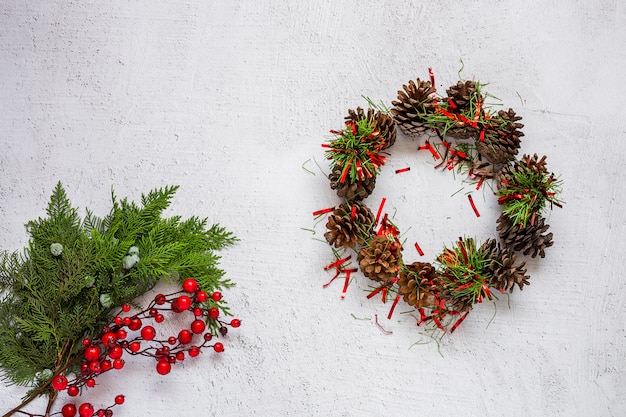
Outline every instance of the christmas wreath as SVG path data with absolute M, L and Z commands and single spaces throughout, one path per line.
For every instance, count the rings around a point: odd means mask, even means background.
M 516 160 L 523 134 L 519 117 L 513 109 L 494 111 L 486 101 L 490 96 L 483 91 L 483 84 L 471 80 L 459 81 L 446 90 L 446 97 L 437 94 L 433 72 L 429 69 L 430 80 L 412 80 L 399 91 L 390 108 L 372 103 L 366 111 L 359 107 L 348 111 L 343 129 L 330 131 L 334 137 L 322 145 L 325 149 L 325 156 L 330 162 L 330 186 L 344 201 L 337 206 L 313 212 L 316 217 L 328 214 L 324 236 L 337 258 L 323 269 L 335 272 L 325 287 L 341 275 L 346 278 L 341 298 L 345 297 L 352 274 L 360 270 L 364 276 L 378 284 L 368 297 L 381 293 L 384 302 L 396 295 L 387 318 L 392 316 L 397 303 L 402 299 L 419 312 L 418 325 L 427 324 L 451 333 L 460 325 L 475 305 L 494 297 L 493 290 L 512 292 L 517 286 L 520 290 L 530 282 L 524 262 L 518 260 L 519 254 L 545 257 L 545 249 L 554 244 L 543 214 L 547 208 L 562 207 L 558 197 L 563 182 L 547 170 L 546 157 L 525 155 Z M 375 214 L 364 201 L 375 188 L 377 176 L 389 155 L 388 150 L 396 140 L 396 125 L 406 136 L 426 140 L 417 149 L 430 152 L 437 163 L 436 168 L 461 172 L 477 191 L 488 181 L 495 183 L 494 192 L 502 209 L 496 228 L 499 239 L 491 238 L 479 244 L 474 238 L 461 238 L 437 256 L 435 262 L 405 262 L 403 255 L 404 246 L 399 229 L 383 211 L 386 198 L 382 200 Z M 470 193 L 466 196 L 476 215 L 480 216 Z M 358 267 L 351 267 L 352 254 L 348 251 L 354 251 Z M 419 256 L 424 254 L 419 245 L 414 243 Z M 408 171 L 408 167 L 396 170 L 397 174 Z
M 206 219 L 195 217 L 183 220 L 178 216 L 166 218 L 162 216 L 178 187 L 158 189 L 142 196 L 140 205 L 112 196 L 113 206 L 108 216 L 100 218 L 88 210 L 84 219 L 79 218 L 60 182 L 54 190 L 47 209 L 47 217 L 31 221 L 26 226 L 31 239 L 23 253 L 2 252 L 0 259 L 0 375 L 5 382 L 30 387 L 22 403 L 5 413 L 4 417 L 16 414 L 33 417 L 59 415 L 66 417 L 112 417 L 114 407 L 125 402 L 123 393 L 116 395 L 110 406 L 94 407 L 89 401 L 75 401 L 96 385 L 96 377 L 106 372 L 121 370 L 129 357 L 140 356 L 153 358 L 157 374 L 166 375 L 176 363 L 198 356 L 205 347 L 219 353 L 225 346 L 213 338 L 227 334 L 228 327 L 237 328 L 242 323 L 237 319 L 226 319 L 231 315 L 220 290 L 234 285 L 218 267 L 216 251 L 235 242 L 237 238 L 217 224 L 209 226 Z M 169 294 L 156 294 L 145 308 L 136 300 L 162 281 L 177 285 L 178 289 Z M 169 335 L 159 327 L 171 315 L 180 316 L 173 323 L 189 320 L 178 333 Z M 27 412 L 24 407 L 39 396 L 47 396 L 47 407 L 43 414 Z M 55 403 L 60 396 L 65 403 L 55 412 Z

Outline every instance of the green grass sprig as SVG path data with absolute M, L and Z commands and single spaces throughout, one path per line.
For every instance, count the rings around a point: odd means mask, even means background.
M 506 182 L 505 187 L 496 193 L 499 197 L 498 202 L 503 206 L 502 210 L 503 214 L 511 220 L 513 224 L 525 227 L 529 224 L 534 225 L 535 219 L 543 213 L 548 206 L 554 205 L 561 207 L 563 203 L 558 197 L 562 189 L 562 180 L 544 172 L 538 172 L 527 167 L 522 164 L 518 164 L 521 170 L 511 172 L 511 180 Z
M 342 183 L 349 179 L 352 184 L 362 179 L 376 176 L 380 172 L 380 167 L 386 163 L 386 158 L 381 153 L 384 143 L 379 133 L 375 129 L 374 123 L 363 117 L 355 123 L 349 121 L 346 125 L 346 128 L 340 131 L 331 131 L 336 137 L 328 143 L 329 150 L 325 152 L 326 158 L 332 161 L 331 166 L 331 170 L 338 166 L 342 168 L 342 175 L 340 179 Z

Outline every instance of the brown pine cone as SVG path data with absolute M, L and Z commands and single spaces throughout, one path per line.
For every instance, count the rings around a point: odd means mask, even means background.
M 419 262 L 415 262 L 409 265 L 405 265 L 400 271 L 398 283 L 399 287 L 398 294 L 403 296 L 403 300 L 416 308 L 430 307 L 436 305 L 436 297 L 439 292 L 439 288 L 435 283 L 436 271 L 432 264 Z
M 454 103 L 454 106 L 447 107 L 449 112 L 455 114 L 460 114 L 466 112 L 477 105 L 477 101 L 483 101 L 483 97 L 479 95 L 475 81 L 468 80 L 464 82 L 460 81 L 446 90 L 448 97 L 448 102 Z M 478 129 L 460 121 L 456 125 L 450 128 L 445 132 L 445 136 L 450 136 L 459 139 L 477 138 L 478 134 Z M 473 119 L 472 115 L 468 119 Z
M 355 123 L 366 117 L 368 121 L 373 124 L 375 130 L 379 130 L 379 135 L 382 140 L 383 145 L 382 149 L 386 149 L 390 147 L 395 143 L 396 137 L 396 129 L 394 119 L 389 115 L 379 111 L 375 111 L 369 107 L 366 114 L 361 107 L 357 107 L 356 111 L 351 109 L 348 110 L 348 114 L 345 118 L 346 121 L 351 121 Z
M 536 218 L 534 225 L 528 224 L 524 227 L 520 228 L 518 224 L 512 224 L 511 220 L 503 214 L 497 220 L 497 230 L 505 248 L 511 248 L 516 251 L 521 251 L 525 255 L 530 255 L 533 259 L 539 254 L 541 258 L 545 258 L 545 248 L 553 246 L 552 233 L 544 234 L 548 229 L 549 225 L 545 224 L 545 219 L 541 217 Z
M 520 263 L 516 265 L 516 255 L 510 247 L 506 247 L 498 253 L 492 265 L 493 271 L 492 276 L 488 284 L 502 291 L 507 291 L 512 292 L 516 284 L 522 290 L 524 285 L 529 285 L 529 281 L 530 276 L 526 275 L 525 262 Z
M 402 131 L 407 135 L 413 137 L 420 137 L 429 127 L 423 124 L 425 120 L 424 116 L 435 111 L 434 101 L 432 95 L 437 91 L 430 81 L 422 81 L 418 78 L 416 84 L 412 79 L 407 85 L 403 85 L 403 90 L 398 90 L 398 101 L 392 101 L 393 108 L 391 110 L 392 115 Z
M 342 168 L 339 166 L 334 166 L 329 176 L 331 189 L 336 190 L 337 194 L 340 198 L 344 198 L 349 201 L 359 201 L 369 196 L 374 190 L 376 183 L 376 176 L 365 178 L 356 182 L 351 182 L 347 177 L 343 183 L 339 182 L 342 174 Z
M 478 150 L 482 157 L 495 164 L 505 164 L 514 159 L 518 152 L 521 142 L 520 137 L 525 135 L 520 130 L 524 125 L 516 122 L 522 118 L 517 116 L 513 110 L 509 108 L 508 112 L 501 110 L 498 113 L 498 117 L 492 117 L 485 126 L 484 141 L 476 140 Z
M 459 81 L 448 89 L 446 91 L 448 98 L 452 100 L 456 106 L 453 112 L 460 113 L 469 109 L 470 109 L 471 105 L 475 105 L 479 101 L 483 101 L 483 97 L 479 95 L 475 82 L 470 80 L 464 81 L 466 82 Z
M 387 283 L 397 276 L 402 261 L 400 245 L 392 237 L 385 235 L 381 235 L 375 237 L 365 244 L 359 252 L 357 259 L 361 270 L 365 276 L 375 281 L 379 281 Z
M 367 236 L 375 219 L 373 214 L 369 208 L 364 204 L 360 202 L 345 203 L 335 208 L 329 217 L 326 226 L 328 230 L 324 235 L 328 243 L 337 247 L 352 248 L 363 243 Z M 352 215 L 353 211 L 355 207 L 354 216 Z

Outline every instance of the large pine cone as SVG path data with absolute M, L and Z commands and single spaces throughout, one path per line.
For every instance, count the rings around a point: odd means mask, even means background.
M 405 265 L 400 271 L 398 283 L 399 287 L 398 294 L 403 296 L 403 300 L 416 308 L 430 307 L 436 305 L 436 298 L 440 288 L 435 283 L 435 279 L 437 274 L 435 268 L 429 263 L 415 262 L 409 265 Z
M 534 225 L 528 224 L 524 227 L 520 228 L 520 226 L 512 223 L 508 217 L 503 214 L 497 220 L 498 224 L 496 228 L 505 247 L 511 248 L 516 251 L 521 251 L 525 255 L 530 255 L 533 259 L 539 254 L 541 258 L 545 258 L 545 248 L 553 246 L 552 233 L 544 234 L 548 229 L 549 225 L 545 224 L 545 219 L 541 217 L 536 218 Z
M 522 291 L 524 285 L 529 285 L 529 281 L 530 276 L 526 275 L 525 262 L 520 263 L 516 265 L 516 255 L 512 249 L 507 247 L 499 252 L 492 265 L 493 274 L 488 284 L 496 288 L 501 291 L 509 290 L 509 292 L 512 292 L 516 284 Z
M 336 190 L 337 194 L 340 198 L 344 198 L 349 201 L 359 201 L 364 199 L 372 193 L 376 184 L 376 176 L 367 177 L 352 183 L 348 177 L 343 183 L 339 182 L 342 174 L 342 168 L 339 166 L 334 166 L 329 176 L 331 189 Z
M 345 118 L 346 121 L 351 121 L 356 123 L 366 117 L 368 121 L 373 124 L 375 130 L 379 130 L 379 135 L 382 140 L 383 145 L 382 149 L 386 149 L 390 147 L 395 143 L 396 137 L 396 129 L 394 119 L 388 114 L 368 108 L 367 113 L 360 107 L 357 107 L 356 111 L 351 109 L 348 110 L 348 114 Z
M 498 117 L 494 117 L 490 119 L 485 128 L 484 141 L 477 140 L 476 143 L 478 150 L 482 157 L 495 164 L 505 164 L 514 159 L 518 152 L 521 142 L 520 137 L 525 135 L 520 130 L 524 125 L 516 122 L 521 119 L 513 110 L 509 108 L 508 112 L 501 110 L 498 113 Z
M 363 243 L 367 236 L 375 219 L 373 213 L 365 204 L 358 202 L 353 203 L 345 203 L 335 208 L 329 217 L 326 226 L 328 230 L 324 235 L 329 244 L 336 247 L 351 248 Z M 352 214 L 354 206 L 354 217 Z
M 422 81 L 418 78 L 416 84 L 412 79 L 407 85 L 403 85 L 403 90 L 398 90 L 398 101 L 391 101 L 394 108 L 390 109 L 393 116 L 402 131 L 407 135 L 413 137 L 420 137 L 429 127 L 423 124 L 425 120 L 424 115 L 435 112 L 435 107 L 432 95 L 436 90 L 430 81 Z
M 386 235 L 380 235 L 370 240 L 359 252 L 357 259 L 361 270 L 365 276 L 375 281 L 388 282 L 397 276 L 402 261 L 401 254 L 401 248 L 394 238 Z

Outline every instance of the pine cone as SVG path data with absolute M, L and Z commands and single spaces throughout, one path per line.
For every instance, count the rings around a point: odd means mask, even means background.
M 375 281 L 381 281 L 386 283 L 397 276 L 401 263 L 401 247 L 392 237 L 385 235 L 380 235 L 370 240 L 359 252 L 357 259 L 361 270 L 365 276 Z
M 362 245 L 375 219 L 370 209 L 365 204 L 358 202 L 353 203 L 345 203 L 335 208 L 329 217 L 326 226 L 328 230 L 324 235 L 329 244 L 337 247 L 352 248 L 357 244 Z M 355 209 L 353 217 L 353 206 Z
M 412 80 L 407 85 L 403 85 L 403 90 L 398 90 L 398 101 L 391 101 L 394 108 L 390 109 L 393 116 L 402 131 L 407 135 L 413 137 L 420 137 L 429 127 L 423 124 L 425 121 L 424 116 L 429 113 L 433 113 L 435 109 L 434 102 L 432 96 L 436 91 L 430 81 L 421 81 L 418 77 L 417 84 Z
M 517 116 L 513 110 L 509 109 L 508 113 L 502 110 L 498 112 L 498 117 L 494 117 L 490 119 L 485 128 L 484 141 L 476 141 L 477 148 L 482 157 L 495 164 L 505 164 L 514 159 L 518 152 L 521 142 L 520 137 L 525 135 L 520 130 L 524 125 L 516 122 L 522 118 Z
M 359 201 L 369 196 L 374 190 L 376 182 L 376 176 L 363 178 L 363 179 L 356 182 L 350 182 L 350 178 L 346 178 L 342 184 L 340 180 L 342 173 L 342 168 L 339 166 L 334 166 L 331 173 L 329 175 L 331 189 L 336 190 L 339 197 L 344 198 L 349 201 Z
M 386 149 L 390 147 L 395 143 L 396 137 L 396 129 L 394 120 L 390 115 L 368 108 L 367 115 L 361 107 L 357 107 L 356 111 L 351 109 L 348 110 L 348 114 L 345 118 L 346 121 L 351 121 L 355 123 L 364 118 L 374 125 L 374 129 L 379 131 L 379 135 L 382 140 L 383 145 L 382 149 Z
M 512 223 L 508 217 L 503 214 L 497 220 L 497 230 L 505 248 L 511 248 L 516 251 L 523 251 L 523 255 L 530 255 L 533 259 L 539 254 L 541 258 L 545 258 L 545 248 L 553 246 L 552 233 L 542 234 L 548 230 L 549 225 L 545 224 L 545 219 L 539 216 L 535 221 L 534 225 L 528 224 L 522 228 L 518 225 Z
M 436 305 L 436 296 L 439 292 L 439 288 L 434 282 L 437 272 L 431 263 L 415 262 L 401 269 L 398 282 L 399 287 L 398 294 L 403 296 L 403 300 L 416 308 L 430 307 Z
M 526 275 L 525 262 L 515 265 L 516 259 L 516 255 L 510 247 L 506 247 L 497 254 L 492 265 L 493 270 L 491 279 L 488 283 L 489 285 L 494 287 L 501 291 L 509 290 L 509 292 L 513 292 L 514 286 L 517 284 L 521 291 L 524 285 L 529 285 L 529 281 L 530 276 Z
M 479 95 L 475 82 L 470 80 L 464 82 L 460 81 L 446 90 L 448 97 L 448 102 L 455 103 L 447 109 L 454 114 L 460 114 L 466 112 L 476 105 L 478 101 L 483 101 L 483 97 Z M 456 125 L 448 129 L 445 133 L 446 136 L 451 136 L 458 139 L 468 139 L 477 136 L 478 131 L 475 127 L 469 126 L 462 122 L 458 122 Z M 472 115 L 470 119 L 474 117 Z
M 459 81 L 448 89 L 446 91 L 448 98 L 452 100 L 456 107 L 454 110 L 457 114 L 470 109 L 473 102 L 474 106 L 478 101 L 483 101 L 483 97 L 479 95 L 475 82 L 470 80 L 464 81 L 466 82 Z

